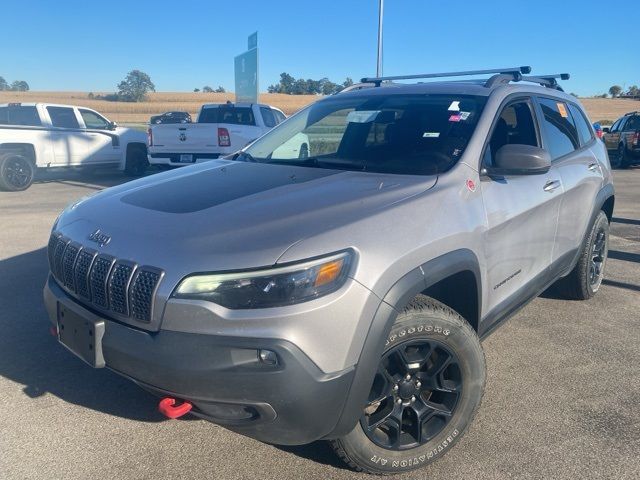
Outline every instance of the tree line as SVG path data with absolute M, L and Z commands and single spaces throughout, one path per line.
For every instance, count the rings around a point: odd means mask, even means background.
M 640 95 L 640 88 L 636 85 L 631 86 L 625 93 L 624 89 L 618 85 L 614 85 L 610 87 L 608 92 L 611 96 L 613 98 L 624 96 L 639 97 Z M 603 95 L 606 96 L 606 94 Z
M 325 77 L 318 80 L 300 78 L 296 79 L 290 74 L 284 72 L 280 74 L 280 79 L 279 83 L 268 86 L 268 93 L 280 93 L 297 95 L 310 94 L 316 94 L 329 95 L 337 93 L 347 87 L 353 85 L 353 80 L 347 77 L 343 83 L 339 84 L 333 82 Z
M 10 84 L 0 75 L 0 91 L 29 91 L 29 86 L 27 82 L 23 80 L 18 80 L 14 81 Z

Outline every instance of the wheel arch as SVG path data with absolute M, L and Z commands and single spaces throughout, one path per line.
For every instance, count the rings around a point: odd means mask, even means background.
M 33 144 L 27 143 L 2 143 L 0 146 L 0 155 L 6 153 L 15 153 L 20 154 L 31 160 L 35 167 L 36 164 L 36 150 Z
M 460 310 L 466 312 L 471 318 L 465 317 L 477 332 L 479 322 L 482 297 L 479 261 L 476 255 L 469 249 L 460 249 L 448 253 L 427 262 L 412 270 L 396 281 L 384 297 L 372 321 L 357 364 L 354 379 L 345 402 L 342 413 L 335 428 L 326 438 L 334 438 L 344 435 L 353 429 L 359 418 L 374 378 L 378 363 L 384 349 L 384 339 L 389 333 L 398 315 L 417 294 L 435 295 L 434 298 L 456 310 L 464 316 Z M 468 300 L 469 296 L 454 294 L 461 291 L 470 291 L 472 300 L 465 307 L 463 299 Z
M 127 143 L 126 148 L 126 156 L 128 156 L 130 152 L 134 149 L 140 148 L 144 149 L 145 153 L 147 152 L 147 147 L 146 143 L 134 141 L 135 142 L 131 142 Z

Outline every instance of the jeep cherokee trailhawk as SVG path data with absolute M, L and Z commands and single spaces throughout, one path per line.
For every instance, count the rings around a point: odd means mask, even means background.
M 264 442 L 292 445 L 327 439 L 350 466 L 372 473 L 394 473 L 422 466 L 446 453 L 463 435 L 479 406 L 485 383 L 485 361 L 479 340 L 553 283 L 568 297 L 587 300 L 599 290 L 605 267 L 614 196 L 608 156 L 576 98 L 563 93 L 554 76 L 528 76 L 529 67 L 504 69 L 368 79 L 342 93 L 327 97 L 304 109 L 232 157 L 170 171 L 111 188 L 67 207 L 55 223 L 49 244 L 50 274 L 43 293 L 54 332 L 65 347 L 94 367 L 108 367 L 161 397 L 159 411 L 174 419 L 189 412 Z M 489 79 L 401 84 L 393 80 L 491 74 Z M 304 153 L 292 148 L 304 136 L 310 146 Z

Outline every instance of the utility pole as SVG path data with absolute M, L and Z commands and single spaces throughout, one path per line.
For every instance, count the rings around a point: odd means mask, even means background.
M 381 77 L 383 74 L 383 22 L 384 0 L 379 0 L 379 11 L 378 34 L 377 57 L 377 68 L 376 73 L 377 77 Z

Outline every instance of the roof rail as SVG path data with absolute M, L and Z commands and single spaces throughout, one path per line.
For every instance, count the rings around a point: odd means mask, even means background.
M 625 116 L 639 114 L 640 114 L 640 111 L 630 111 L 632 112 L 628 112 L 623 115 Z
M 493 69 L 477 70 L 453 72 L 431 73 L 412 75 L 407 75 L 380 77 L 366 77 L 361 79 L 361 83 L 373 83 L 376 87 L 380 86 L 382 82 L 386 81 L 403 80 L 415 79 L 436 78 L 462 76 L 469 76 L 487 74 L 498 74 L 509 75 L 513 79 L 519 78 L 524 74 L 528 74 L 532 71 L 530 66 L 523 66 L 519 67 L 511 67 L 499 69 Z
M 363 83 L 356 83 L 344 88 L 338 92 L 336 93 L 345 93 L 350 91 L 359 90 L 367 88 L 372 88 L 376 86 L 375 84 L 371 83 L 361 82 Z
M 563 73 L 559 74 L 542 75 L 530 76 L 520 76 L 517 78 L 514 76 L 502 74 L 495 75 L 488 79 L 484 86 L 490 88 L 498 84 L 507 84 L 513 81 L 517 82 L 524 81 L 538 84 L 546 87 L 553 88 L 560 91 L 564 91 L 558 84 L 557 79 L 568 80 L 571 76 L 567 73 Z

